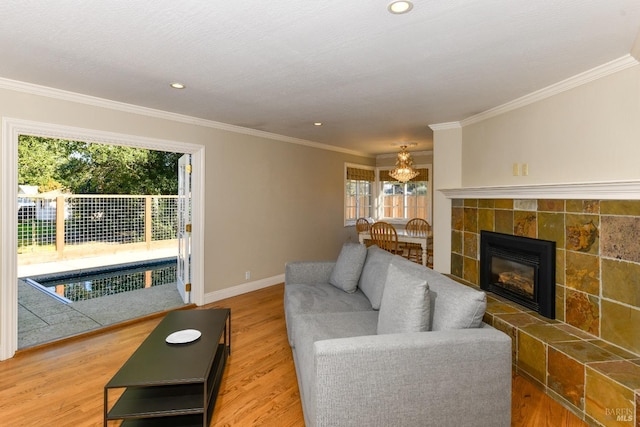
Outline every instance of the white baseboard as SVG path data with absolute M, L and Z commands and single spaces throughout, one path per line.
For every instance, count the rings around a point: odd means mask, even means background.
M 204 305 L 209 304 L 221 300 L 268 287 L 276 284 L 283 283 L 285 277 L 283 273 L 279 275 L 246 283 L 221 290 L 204 294 Z

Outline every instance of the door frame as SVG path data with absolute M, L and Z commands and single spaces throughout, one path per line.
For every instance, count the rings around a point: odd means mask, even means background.
M 161 151 L 188 153 L 192 155 L 192 220 L 194 233 L 192 233 L 192 301 L 199 306 L 204 304 L 204 212 L 205 190 L 205 146 L 197 144 L 137 136 L 19 119 L 4 117 L 2 121 L 2 150 L 0 180 L 2 187 L 0 217 L 1 224 L 0 261 L 0 361 L 13 357 L 17 349 L 18 337 L 18 297 L 17 274 L 17 207 L 18 177 L 18 137 L 22 134 L 62 139 L 151 149 Z

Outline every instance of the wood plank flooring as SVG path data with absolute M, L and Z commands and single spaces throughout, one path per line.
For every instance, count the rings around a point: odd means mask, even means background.
M 0 426 L 99 426 L 103 424 L 103 387 L 158 323 L 160 317 L 142 320 L 122 328 L 114 328 L 104 332 L 18 353 L 14 358 L 0 363 Z M 232 311 L 232 352 L 227 364 L 211 426 L 304 426 L 301 406 L 291 351 L 287 342 L 282 302 L 283 284 L 227 299 L 205 307 L 229 307 Z M 513 407 L 512 426 L 534 427 L 569 427 L 586 425 L 570 412 L 551 399 L 522 377 L 515 375 L 513 383 Z

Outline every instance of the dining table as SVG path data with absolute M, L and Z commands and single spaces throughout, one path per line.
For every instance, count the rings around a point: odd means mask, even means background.
M 422 250 L 422 265 L 427 267 L 427 250 L 430 243 L 431 243 L 432 237 L 431 235 L 424 236 L 420 236 L 410 235 L 406 230 L 400 229 L 396 230 L 399 243 L 415 243 L 420 245 Z M 369 231 L 364 231 L 359 233 L 358 237 L 361 244 L 363 244 L 367 240 L 372 240 L 371 235 Z

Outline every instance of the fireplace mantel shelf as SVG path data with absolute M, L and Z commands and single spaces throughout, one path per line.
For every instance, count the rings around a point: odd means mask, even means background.
M 619 181 L 584 183 L 544 184 L 504 186 L 470 187 L 442 189 L 436 189 L 448 198 L 453 199 L 471 198 L 482 199 L 502 198 L 525 199 L 534 199 L 538 198 L 549 199 L 575 199 L 640 200 L 640 179 L 631 181 Z

